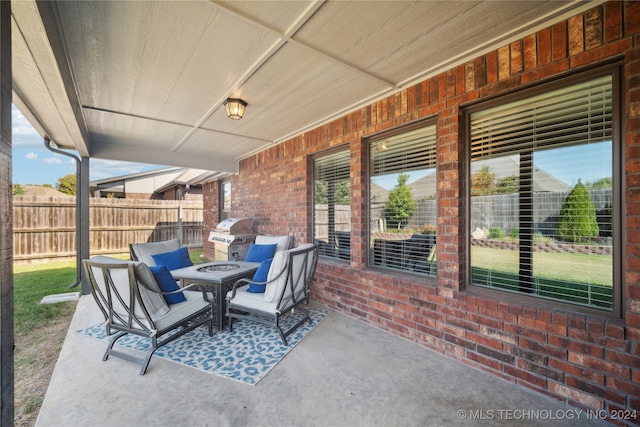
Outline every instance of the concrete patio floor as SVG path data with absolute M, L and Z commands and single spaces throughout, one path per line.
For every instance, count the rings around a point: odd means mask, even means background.
M 79 329 L 101 322 L 102 317 L 89 294 L 80 299 L 38 418 L 36 426 L 298 426 L 549 426 L 609 426 L 604 421 L 590 419 L 585 413 L 404 340 L 337 312 L 332 312 L 263 379 L 257 385 L 252 386 L 187 367 L 156 357 L 152 358 L 147 374 L 140 377 L 138 366 L 115 357 L 101 361 L 106 343 L 74 332 Z

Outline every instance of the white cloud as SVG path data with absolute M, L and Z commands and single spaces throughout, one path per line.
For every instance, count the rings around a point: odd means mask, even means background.
M 38 154 L 34 152 L 30 152 L 25 155 L 26 160 L 27 159 L 30 160 L 34 160 L 38 158 Z
M 114 177 L 133 174 L 155 169 L 164 168 L 164 166 L 152 165 L 141 163 L 126 162 L 120 161 L 101 159 L 91 159 L 90 164 L 90 181 L 99 180 Z
M 44 145 L 43 139 L 19 110 L 12 104 L 12 145 L 16 147 L 25 148 L 30 148 L 43 147 Z
M 56 157 L 48 157 L 48 158 L 41 159 L 44 163 L 53 165 L 58 164 L 62 164 L 62 160 L 60 158 Z

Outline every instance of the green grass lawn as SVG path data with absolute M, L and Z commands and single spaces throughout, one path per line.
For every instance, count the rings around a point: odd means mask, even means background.
M 528 293 L 533 292 L 539 296 L 551 299 L 610 309 L 612 302 L 613 269 L 611 256 L 570 253 L 533 252 L 533 283 L 522 282 L 518 275 L 519 251 L 472 246 L 471 256 L 472 272 L 472 279 L 475 284 L 518 292 Z
M 613 280 L 613 266 L 611 256 L 561 253 L 534 252 L 533 265 L 535 277 L 578 283 L 588 283 L 593 285 L 612 286 Z M 471 255 L 471 261 L 472 267 L 478 267 L 516 274 L 518 273 L 519 255 L 518 251 L 472 246 Z
M 20 265 L 14 265 L 14 324 L 17 332 L 24 332 L 36 328 L 44 322 L 68 315 L 74 310 L 75 304 L 58 303 L 54 304 L 39 304 L 43 297 L 49 295 L 81 291 L 80 286 L 72 289 L 67 287 L 75 281 L 76 272 L 74 259 L 70 261 L 50 262 L 40 264 Z M 202 250 L 190 250 L 190 257 L 194 264 L 208 261 L 202 254 Z M 122 259 L 130 259 L 128 254 L 113 256 Z
M 14 266 L 14 325 L 17 333 L 30 331 L 38 327 L 44 322 L 68 315 L 74 310 L 75 304 L 60 303 L 54 304 L 40 304 L 41 299 L 47 295 L 80 291 L 80 287 L 71 289 L 67 287 L 75 281 L 76 272 L 74 260 L 65 262 L 52 262 L 34 265 L 22 265 Z

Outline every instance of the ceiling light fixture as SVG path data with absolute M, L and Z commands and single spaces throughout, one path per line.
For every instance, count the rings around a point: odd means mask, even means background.
M 228 98 L 224 103 L 228 117 L 234 120 L 238 120 L 242 119 L 247 103 L 239 98 Z

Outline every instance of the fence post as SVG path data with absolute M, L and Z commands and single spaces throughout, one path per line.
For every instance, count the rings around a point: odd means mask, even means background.
M 181 243 L 183 243 L 184 242 L 183 237 L 183 232 L 182 213 L 182 205 L 180 204 L 177 209 L 178 223 L 178 237 Z

